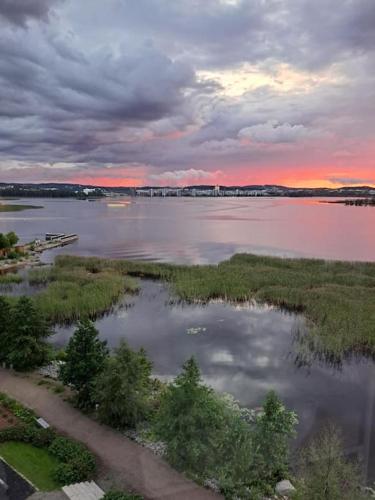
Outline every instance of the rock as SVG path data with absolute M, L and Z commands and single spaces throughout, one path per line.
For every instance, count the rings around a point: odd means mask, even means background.
M 275 489 L 276 494 L 283 496 L 287 496 L 293 494 L 296 490 L 295 488 L 289 480 L 285 480 L 278 482 Z
M 59 361 L 53 361 L 48 365 L 43 367 L 38 370 L 38 373 L 43 376 L 56 380 L 58 379 L 61 367 L 64 363 L 65 362 Z

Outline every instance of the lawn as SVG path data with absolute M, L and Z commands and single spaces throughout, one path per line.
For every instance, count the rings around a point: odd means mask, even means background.
M 0 456 L 17 471 L 29 480 L 35 486 L 40 490 L 45 491 L 52 491 L 60 488 L 59 484 L 53 479 L 53 472 L 59 464 L 58 460 L 51 455 L 44 449 L 37 448 L 29 444 L 16 442 L 5 442 L 0 445 Z

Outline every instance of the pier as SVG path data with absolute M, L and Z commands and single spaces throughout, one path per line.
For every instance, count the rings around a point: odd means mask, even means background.
M 79 239 L 79 235 L 75 234 L 53 233 L 46 233 L 45 241 L 38 240 L 34 243 L 30 243 L 28 246 L 30 250 L 33 248 L 33 251 L 40 253 L 47 250 L 68 245 L 73 243 Z
M 13 272 L 25 267 L 30 267 L 40 265 L 40 260 L 39 256 L 42 252 L 74 243 L 80 238 L 76 233 L 69 234 L 61 233 L 46 233 L 45 240 L 36 240 L 27 244 L 17 247 L 19 252 L 22 248 L 19 259 L 12 259 L 0 260 L 0 273 Z

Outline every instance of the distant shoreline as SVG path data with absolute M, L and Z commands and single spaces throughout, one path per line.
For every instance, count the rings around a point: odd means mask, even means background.
M 9 204 L 2 204 L 0 201 L 0 212 L 17 212 L 32 209 L 39 209 L 44 208 L 43 206 L 29 205 Z
M 337 204 L 342 204 L 348 206 L 356 206 L 375 207 L 375 197 L 373 198 L 360 198 L 348 199 L 329 201 L 323 201 L 320 203 Z

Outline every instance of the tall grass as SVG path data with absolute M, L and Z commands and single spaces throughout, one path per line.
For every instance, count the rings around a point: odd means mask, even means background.
M 94 318 L 108 311 L 126 292 L 133 293 L 137 291 L 138 287 L 136 280 L 118 273 L 111 269 L 104 269 L 98 270 L 88 269 L 84 266 L 74 266 L 70 268 L 56 264 L 56 266 L 30 271 L 29 276 L 29 284 L 44 284 L 48 286 L 45 290 L 34 297 L 37 305 L 48 319 L 55 323 L 63 323 L 70 322 L 87 317 Z
M 313 342 L 328 354 L 339 355 L 353 351 L 375 355 L 375 263 L 341 262 L 307 259 L 288 259 L 242 254 L 237 254 L 229 260 L 216 265 L 194 266 L 182 266 L 144 262 L 63 256 L 57 257 L 55 270 L 79 273 L 83 268 L 86 272 L 97 273 L 108 273 L 120 276 L 145 277 L 169 282 L 173 291 L 183 300 L 207 302 L 212 299 L 220 298 L 230 301 L 245 301 L 254 299 L 262 303 L 268 303 L 290 311 L 303 312 L 308 321 L 311 337 L 316 337 L 319 342 Z
M 20 275 L 13 273 L 6 273 L 4 274 L 0 274 L 0 286 L 3 285 L 7 285 L 18 284 L 22 282 L 24 280 L 23 279 Z

